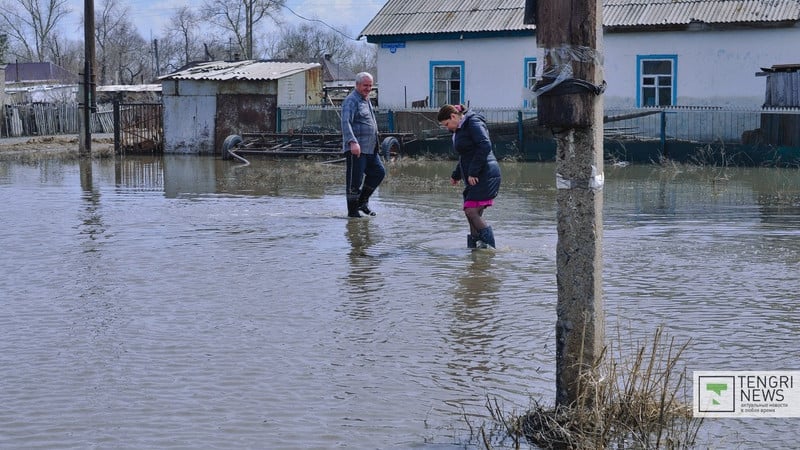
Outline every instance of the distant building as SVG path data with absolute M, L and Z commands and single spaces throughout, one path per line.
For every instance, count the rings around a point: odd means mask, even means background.
M 137 85 L 110 85 L 98 86 L 96 89 L 97 103 L 110 103 L 116 100 L 125 103 L 149 103 L 161 101 L 161 92 L 162 88 L 161 84 L 139 84 Z
M 347 95 L 355 88 L 355 73 L 350 70 L 343 67 L 339 64 L 332 61 L 331 55 L 326 55 L 319 61 L 323 68 L 324 95 L 323 103 L 339 106 Z
M 761 71 L 756 73 L 756 76 L 764 76 L 767 80 L 766 92 L 763 106 L 770 108 L 800 108 L 800 63 L 792 64 L 776 64 L 768 68 L 762 68 Z
M 17 87 L 50 84 L 57 84 L 66 85 L 79 83 L 80 79 L 78 75 L 71 72 L 55 64 L 47 62 L 33 62 L 29 63 L 10 63 L 6 65 L 5 76 L 5 82 L 8 87 Z
M 204 62 L 161 77 L 164 124 L 164 153 L 188 153 L 211 154 L 219 152 L 226 136 L 251 132 L 275 132 L 277 127 L 277 105 L 319 105 L 323 97 L 322 67 L 317 63 L 279 62 L 247 60 L 230 62 L 220 61 Z
M 37 103 L 75 103 L 78 90 L 79 76 L 57 65 L 47 62 L 42 63 L 10 63 L 6 65 L 4 76 L 5 85 L 3 90 L 5 94 L 4 104 Z
M 323 58 L 298 61 L 290 59 L 272 60 L 276 62 L 294 62 L 319 63 L 322 69 L 323 83 L 323 96 L 319 104 L 326 105 L 340 106 L 345 97 L 355 88 L 355 73 L 338 63 L 334 62 L 331 54 L 326 54 Z M 373 92 L 373 103 L 377 94 L 377 88 Z
M 792 64 L 777 64 L 767 68 L 763 68 L 755 75 L 766 77 L 766 89 L 763 108 L 800 108 L 800 64 L 794 63 Z M 800 115 L 788 113 L 774 112 L 772 113 L 765 113 L 761 115 L 760 139 L 769 144 L 794 147 L 800 147 Z

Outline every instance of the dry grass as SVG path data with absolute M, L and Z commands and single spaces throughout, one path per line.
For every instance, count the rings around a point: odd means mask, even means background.
M 80 158 L 78 137 L 70 135 L 58 135 L 56 136 L 44 136 L 20 138 L 6 138 L 0 139 L 0 160 L 14 161 L 24 163 L 33 163 L 47 159 L 70 160 L 76 160 Z M 95 137 L 92 142 L 92 158 L 109 158 L 114 157 L 114 148 L 113 139 L 102 137 Z
M 693 418 L 691 408 L 686 400 L 688 390 L 686 374 L 677 368 L 677 362 L 688 344 L 678 346 L 672 338 L 665 345 L 660 328 L 650 344 L 641 346 L 630 357 L 608 347 L 591 372 L 582 374 L 577 404 L 565 406 L 546 407 L 536 402 L 531 410 L 521 416 L 506 420 L 496 404 L 488 406 L 494 420 L 502 423 L 518 448 L 521 438 L 543 449 L 693 449 L 702 420 Z

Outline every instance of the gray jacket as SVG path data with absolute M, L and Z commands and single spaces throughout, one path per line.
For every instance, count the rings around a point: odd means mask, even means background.
M 365 99 L 354 89 L 345 99 L 342 105 L 341 124 L 343 140 L 343 153 L 350 150 L 349 144 L 354 141 L 358 142 L 361 148 L 361 152 L 365 154 L 371 154 L 375 153 L 378 145 L 378 129 L 377 124 L 372 106 L 369 100 Z

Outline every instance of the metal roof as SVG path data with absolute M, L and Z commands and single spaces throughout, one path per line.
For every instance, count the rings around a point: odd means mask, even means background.
M 603 22 L 604 26 L 623 27 L 636 27 L 652 25 L 684 25 L 697 22 L 711 24 L 796 21 L 800 20 L 800 0 L 603 0 Z
M 80 80 L 79 76 L 61 67 L 49 62 L 29 62 L 27 63 L 9 63 L 5 65 L 5 79 L 6 83 L 27 82 L 58 81 L 64 83 L 76 83 Z
M 361 32 L 362 36 L 431 34 L 438 33 L 458 33 L 533 30 L 535 26 L 523 24 L 525 0 L 388 0 L 386 4 Z
M 161 84 L 141 84 L 137 85 L 109 85 L 97 86 L 96 89 L 97 92 L 161 92 L 162 88 Z
M 266 61 L 246 60 L 233 62 L 217 61 L 202 63 L 161 77 L 158 79 L 197 80 L 210 80 L 219 81 L 228 80 L 261 81 L 275 80 L 321 66 L 317 63 L 279 62 Z
M 422 35 L 426 34 L 513 31 L 535 29 L 534 25 L 523 25 L 525 0 L 388 0 L 384 6 L 359 35 L 374 37 L 404 35 Z M 800 21 L 800 0 L 603 0 L 603 25 L 609 27 L 635 27 L 685 25 L 695 22 L 712 23 L 734 23 Z

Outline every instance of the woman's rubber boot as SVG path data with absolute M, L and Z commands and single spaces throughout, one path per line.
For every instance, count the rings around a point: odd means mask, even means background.
M 376 213 L 369 208 L 368 203 L 370 197 L 375 190 L 376 189 L 365 185 L 362 190 L 360 195 L 358 199 L 358 210 L 369 216 L 376 216 Z
M 362 217 L 359 211 L 359 201 L 356 199 L 347 199 L 348 218 L 358 218 Z
M 477 247 L 477 238 L 471 234 L 467 234 L 467 248 L 472 249 L 478 248 Z
M 478 231 L 478 240 L 476 244 L 476 248 L 490 248 L 495 249 L 495 240 L 493 235 L 493 231 L 491 226 L 485 228 Z

